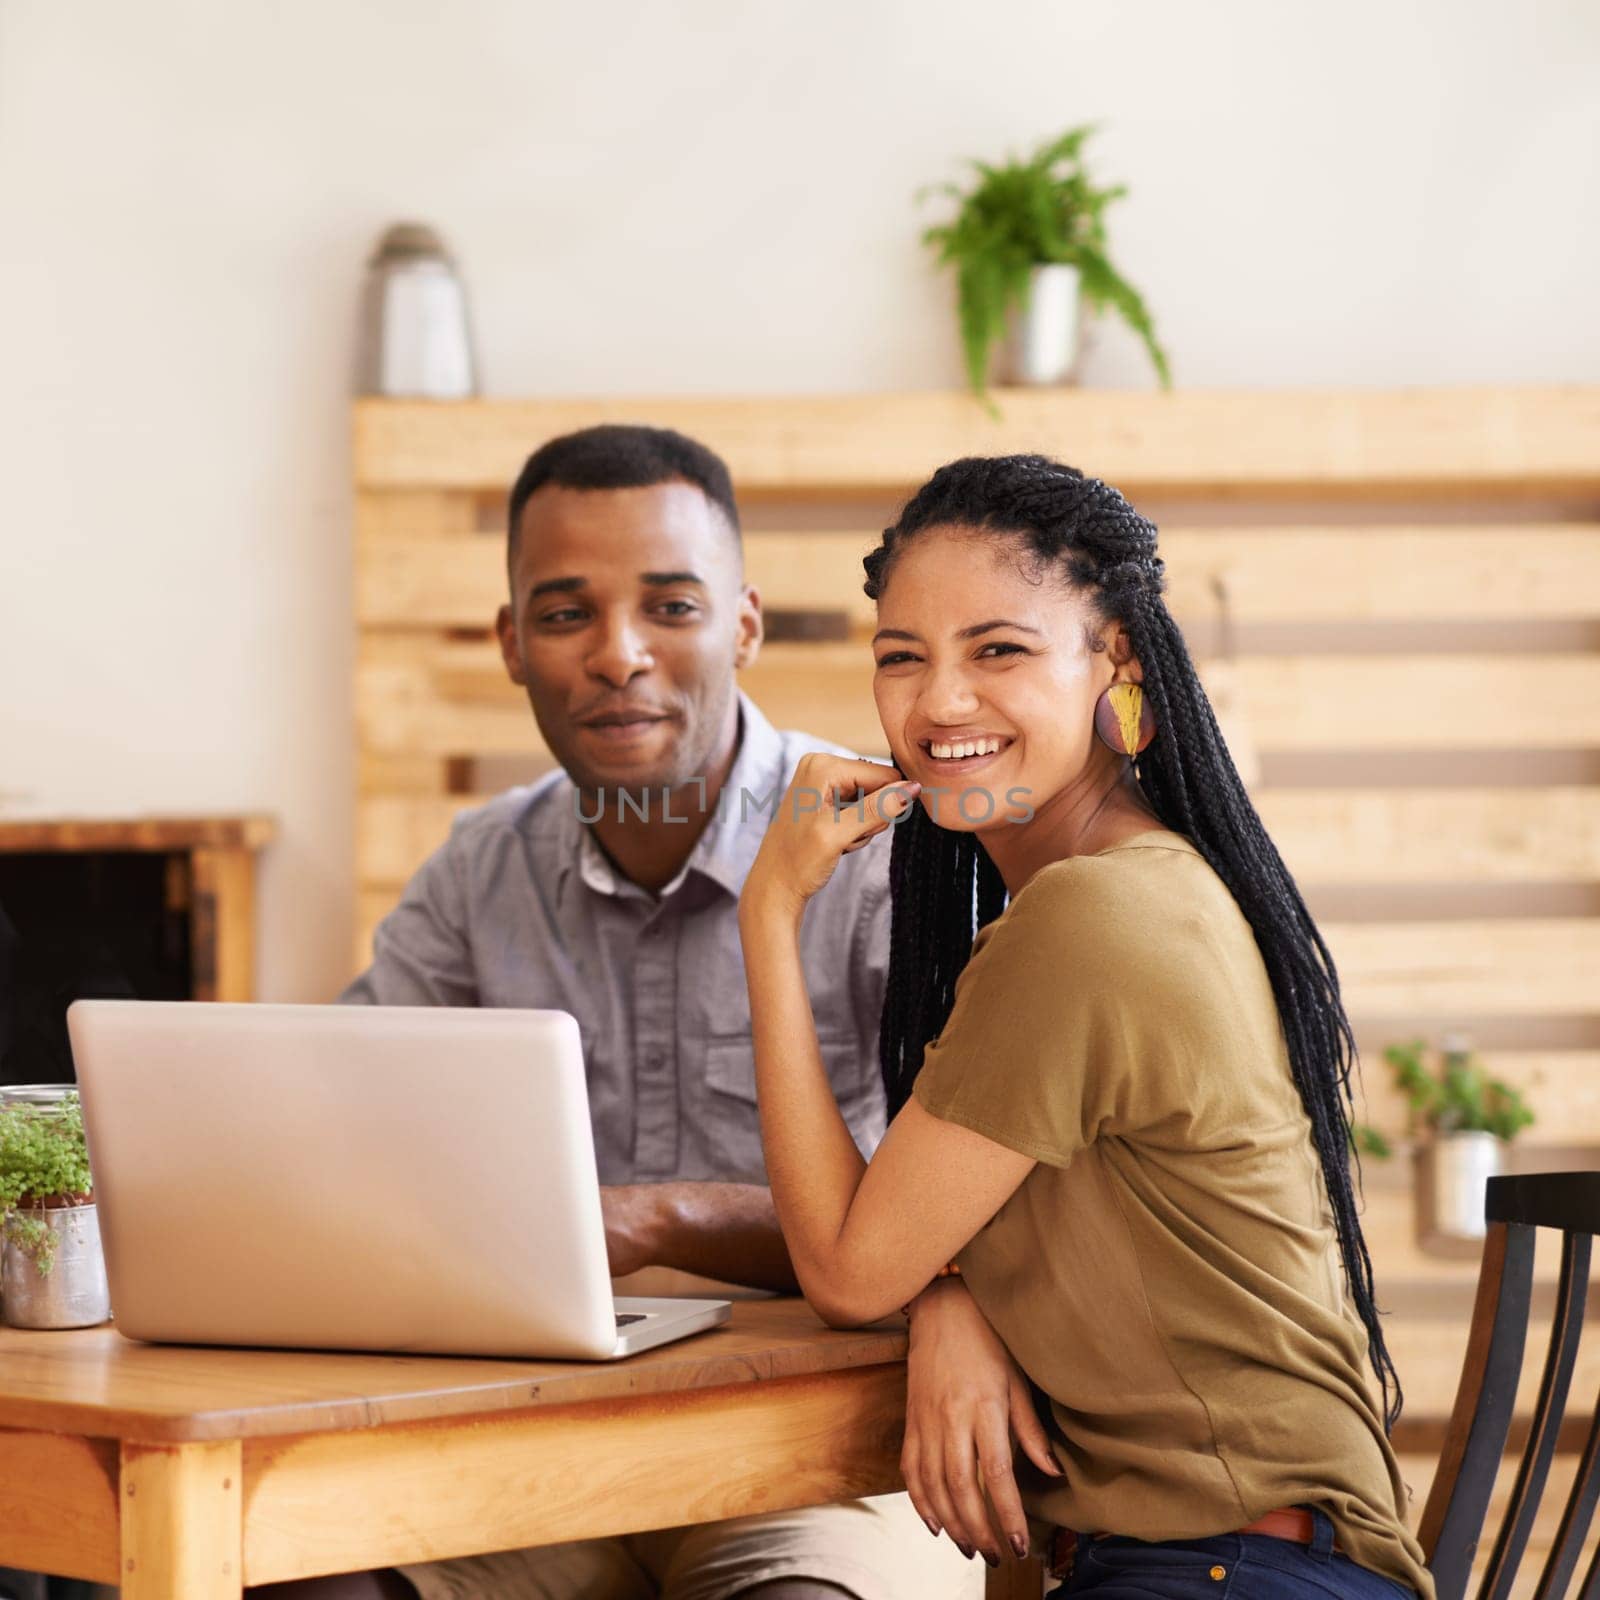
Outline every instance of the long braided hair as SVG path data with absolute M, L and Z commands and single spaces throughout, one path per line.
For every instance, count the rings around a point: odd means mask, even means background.
M 1386 1426 L 1398 1419 L 1402 1396 L 1376 1308 L 1373 1269 L 1357 1211 L 1350 1169 L 1351 1074 L 1356 1052 L 1332 957 L 1238 776 L 1178 627 L 1162 598 L 1164 582 L 1156 529 L 1112 487 L 1038 454 L 956 460 L 940 469 L 908 503 L 865 562 L 867 596 L 880 598 L 899 552 L 924 529 L 949 526 L 1016 540 L 1042 571 L 1055 571 L 1094 601 L 1100 620 L 1125 626 L 1156 721 L 1157 737 L 1138 760 L 1135 781 L 1163 826 L 1187 836 L 1230 891 L 1248 921 L 1269 974 L 1294 1080 L 1308 1117 L 1331 1204 L 1347 1280 L 1368 1336 L 1370 1360 L 1382 1386 Z M 918 805 L 894 831 L 890 871 L 893 917 L 887 992 L 880 1033 L 880 1060 L 891 1116 L 907 1100 L 926 1048 L 948 1020 L 958 975 L 970 957 L 976 930 L 1004 909 L 1004 882 L 974 834 L 940 828 Z

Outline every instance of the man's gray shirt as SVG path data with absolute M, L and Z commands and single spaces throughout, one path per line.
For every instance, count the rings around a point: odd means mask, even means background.
M 741 694 L 741 742 L 722 797 L 683 870 L 657 897 L 618 875 L 580 816 L 580 795 L 563 771 L 460 816 L 447 842 L 422 866 L 375 934 L 373 964 L 340 998 L 356 1003 L 552 1008 L 571 1012 L 581 1029 L 600 1181 L 609 1184 L 679 1179 L 765 1182 L 757 1116 L 749 1008 L 737 921 L 737 896 L 801 755 L 838 748 L 800 732 L 780 732 Z M 869 1155 L 885 1127 L 877 1042 L 888 956 L 888 834 L 844 858 L 805 912 L 800 945 L 822 1055 L 836 1096 L 858 1146 Z M 606 790 L 604 804 L 616 808 L 617 792 Z

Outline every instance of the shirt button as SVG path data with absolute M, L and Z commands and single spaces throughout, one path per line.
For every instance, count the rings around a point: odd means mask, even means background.
M 1217 1581 L 1222 1581 L 1226 1576 L 1226 1569 L 1220 1565 L 1214 1565 L 1209 1570 L 1209 1575 L 1212 1580 Z
M 663 1064 L 663 1057 L 658 1053 L 652 1053 L 646 1057 L 645 1062 L 647 1069 L 654 1071 L 660 1070 Z

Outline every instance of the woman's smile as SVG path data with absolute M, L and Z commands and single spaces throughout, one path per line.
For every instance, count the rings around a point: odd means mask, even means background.
M 1013 736 L 963 730 L 955 730 L 950 732 L 927 736 L 916 741 L 921 757 L 920 765 L 932 776 L 950 776 L 971 773 L 992 765 L 1008 752 L 1015 741 Z

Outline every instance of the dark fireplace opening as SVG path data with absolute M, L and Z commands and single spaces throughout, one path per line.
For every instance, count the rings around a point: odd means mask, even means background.
M 75 1081 L 65 1022 L 67 1006 L 77 998 L 188 999 L 192 975 L 187 862 L 182 857 L 140 851 L 0 853 L 0 1084 Z

